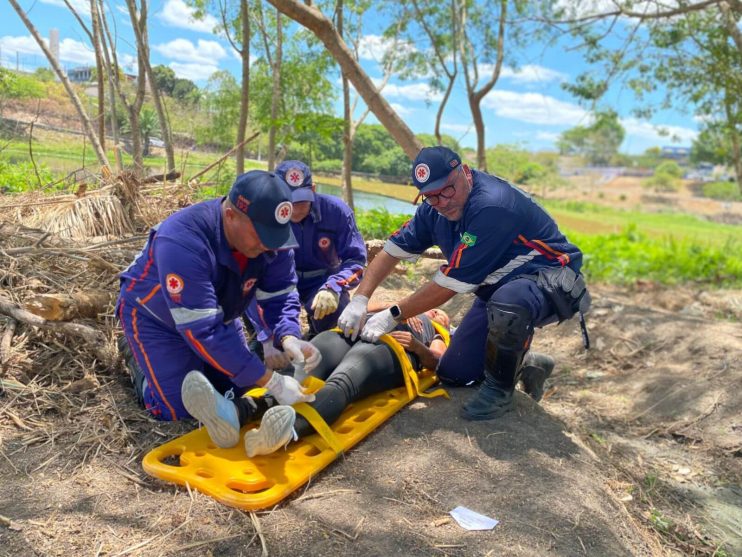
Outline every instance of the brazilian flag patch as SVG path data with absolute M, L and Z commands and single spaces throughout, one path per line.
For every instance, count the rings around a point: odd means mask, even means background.
M 469 233 L 470 232 L 465 232 L 461 237 L 461 242 L 469 247 L 474 246 L 477 240 L 477 236 Z

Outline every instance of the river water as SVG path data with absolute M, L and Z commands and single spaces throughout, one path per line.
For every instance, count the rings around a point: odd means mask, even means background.
M 353 190 L 354 207 L 358 209 L 364 210 L 385 208 L 390 214 L 403 214 L 410 215 L 414 214 L 416 207 L 409 202 L 396 199 L 376 194 Z M 317 184 L 317 191 L 324 194 L 329 194 L 341 197 L 341 188 L 337 186 L 333 186 L 324 184 Z

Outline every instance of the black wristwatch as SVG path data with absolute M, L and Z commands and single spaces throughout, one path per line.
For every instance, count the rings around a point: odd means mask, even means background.
M 402 313 L 400 308 L 399 305 L 395 304 L 389 308 L 390 312 L 392 316 L 396 321 L 400 321 L 402 318 Z

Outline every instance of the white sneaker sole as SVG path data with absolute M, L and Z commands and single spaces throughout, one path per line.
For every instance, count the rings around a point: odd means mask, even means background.
M 293 407 L 278 405 L 267 410 L 263 417 L 259 428 L 246 431 L 244 441 L 246 454 L 250 458 L 260 455 L 270 454 L 287 445 L 294 435 L 294 426 L 296 418 L 296 413 Z
M 238 444 L 241 430 L 217 414 L 217 407 L 219 394 L 204 375 L 196 371 L 188 373 L 183 383 L 181 391 L 183 403 L 189 414 L 204 424 L 212 441 L 220 448 L 230 448 Z M 237 411 L 235 406 L 234 410 L 236 415 Z

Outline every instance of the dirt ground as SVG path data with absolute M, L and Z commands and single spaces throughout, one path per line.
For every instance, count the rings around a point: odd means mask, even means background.
M 641 285 L 632 290 L 596 285 L 590 327 L 594 348 L 585 353 L 573 322 L 547 328 L 537 335 L 535 349 L 553 354 L 558 361 L 546 398 L 540 406 L 519 392 L 517 410 L 494 422 L 471 423 L 458 418 L 458 408 L 473 392 L 467 388 L 450 390 L 452 399 L 418 399 L 284 503 L 253 515 L 225 507 L 205 496 L 147 476 L 141 468 L 141 457 L 151 448 L 191 429 L 194 423 L 157 423 L 136 408 L 128 381 L 121 368 L 54 367 L 51 363 L 23 362 L 0 391 L 0 555 L 432 555 L 742 555 L 742 394 L 742 328 L 742 292 L 700 292 Z M 500 520 L 493 531 L 466 532 L 447 516 L 459 504 Z M 379 297 L 393 300 L 413 288 L 406 274 L 389 279 Z M 472 300 L 459 296 L 447 306 L 457 323 Z M 439 262 L 425 261 L 417 269 L 417 281 Z M 19 328 L 15 341 L 31 343 L 30 333 Z M 60 344 L 55 336 L 47 334 L 42 342 Z

